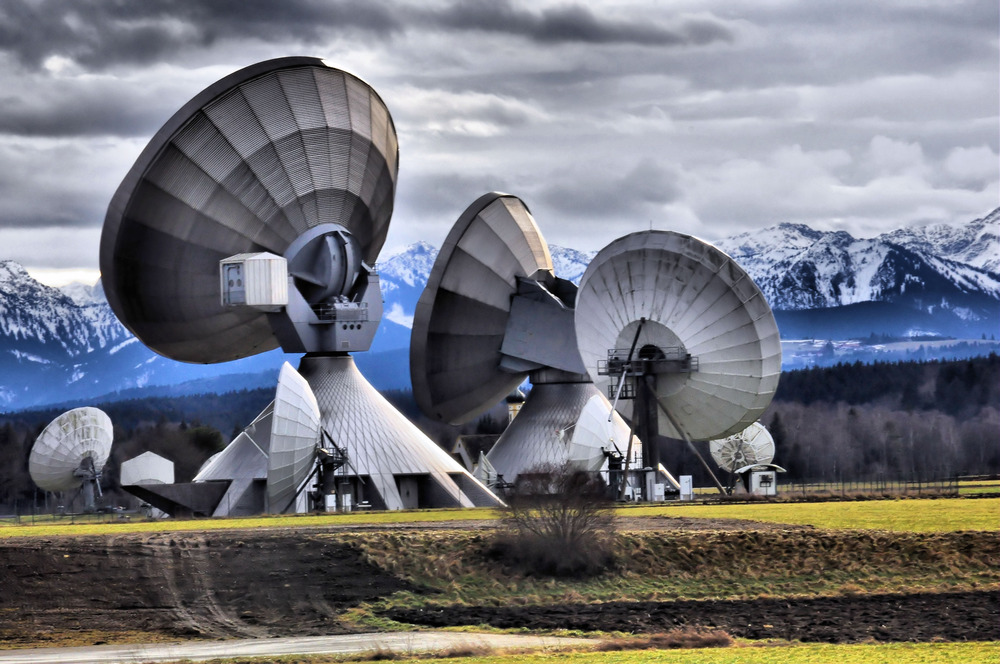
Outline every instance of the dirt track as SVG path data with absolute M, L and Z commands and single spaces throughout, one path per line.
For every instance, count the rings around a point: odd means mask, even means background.
M 340 616 L 350 607 L 408 588 L 408 584 L 366 563 L 359 552 L 336 537 L 340 529 L 319 528 L 81 537 L 7 539 L 0 542 L 0 648 L 63 644 L 67 638 L 124 641 L 187 638 L 236 638 L 331 634 L 354 631 Z M 1000 639 L 1000 592 L 988 592 L 725 602 L 677 602 L 531 607 L 456 607 L 412 613 L 392 611 L 391 618 L 422 625 L 492 624 L 499 627 L 566 628 L 654 632 L 682 625 L 717 627 L 737 636 L 842 642 L 872 639 L 883 641 Z M 649 520 L 649 529 L 747 528 L 746 522 Z
M 355 550 L 332 539 L 307 532 L 264 531 L 231 533 L 204 533 L 14 540 L 0 542 L 0 644 L 28 645 L 59 641 L 59 633 L 98 630 L 113 634 L 140 631 L 168 638 L 219 638 L 330 634 L 350 631 L 336 618 L 343 610 L 362 602 L 406 588 L 407 584 L 366 564 Z

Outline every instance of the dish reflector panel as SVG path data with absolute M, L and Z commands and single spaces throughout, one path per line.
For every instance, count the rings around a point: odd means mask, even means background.
M 691 354 L 697 370 L 657 376 L 657 397 L 691 440 L 707 440 L 724 437 L 746 428 L 760 416 L 771 401 L 780 376 L 781 352 L 777 323 L 763 295 L 744 270 L 723 252 L 697 238 L 673 232 L 648 231 L 619 238 L 600 251 L 586 270 L 578 290 L 575 323 L 581 357 L 595 383 L 606 395 L 618 378 L 599 374 L 598 366 L 609 359 L 609 351 L 635 348 L 637 353 L 672 358 Z M 662 435 L 685 438 L 661 412 L 658 429 Z M 632 402 L 624 398 L 617 403 L 618 410 L 627 418 L 631 418 Z
M 494 192 L 481 197 L 465 210 L 445 240 L 416 308 L 411 336 L 410 364 L 414 396 L 423 412 L 440 420 L 457 423 L 472 419 L 503 398 L 522 382 L 527 373 L 512 373 L 500 369 L 500 351 L 519 277 L 530 277 L 541 271 L 552 273 L 553 268 L 548 246 L 525 204 L 515 196 Z
M 50 422 L 35 441 L 29 455 L 29 474 L 36 485 L 46 491 L 65 491 L 78 488 L 85 478 L 75 472 L 88 460 L 92 461 L 95 475 L 99 477 L 110 454 L 113 438 L 113 426 L 109 417 L 102 410 L 92 407 L 82 407 L 65 412 Z
M 318 403 L 308 382 L 286 361 L 280 371 L 273 409 L 267 479 L 267 489 L 269 512 L 282 514 L 296 497 L 298 489 L 312 470 L 316 448 L 321 436 L 321 417 Z
M 229 361 L 273 349 L 278 345 L 264 312 L 246 308 L 223 308 L 220 292 L 219 261 L 237 254 L 267 252 L 282 256 L 293 241 L 309 229 L 325 223 L 340 224 L 352 234 L 366 263 L 373 264 L 384 242 L 393 207 L 398 155 L 396 131 L 385 104 L 368 84 L 315 58 L 294 57 L 265 61 L 239 71 L 211 85 L 178 111 L 153 138 L 123 181 L 109 205 L 101 240 L 100 263 L 107 299 L 120 320 L 151 349 L 175 360 L 205 363 Z
M 773 438 L 764 426 L 760 422 L 755 422 L 742 431 L 722 439 L 713 440 L 709 443 L 711 455 L 720 468 L 729 472 L 736 472 L 746 467 L 769 464 L 773 461 L 775 449 Z

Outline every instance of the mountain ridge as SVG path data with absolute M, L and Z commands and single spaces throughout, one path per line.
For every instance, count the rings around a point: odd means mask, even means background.
M 984 338 L 996 331 L 1000 313 L 1000 208 L 983 217 L 958 226 L 936 225 L 895 230 L 874 238 L 858 239 L 843 231 L 820 231 L 801 224 L 781 223 L 755 232 L 736 235 L 714 243 L 739 263 L 760 287 L 777 315 L 783 336 L 826 339 L 825 329 L 865 336 Z M 275 351 L 221 365 L 189 365 L 165 359 L 146 348 L 116 319 L 105 299 L 100 282 L 93 286 L 75 284 L 57 289 L 36 282 L 16 261 L 0 261 L 0 371 L 5 378 L 0 387 L 0 410 L 71 401 L 108 393 L 131 394 L 134 389 L 188 385 L 190 389 L 241 389 L 250 375 L 273 371 L 285 360 L 297 363 L 297 356 Z M 378 263 L 385 313 L 370 352 L 355 355 L 359 366 L 379 389 L 404 389 L 408 384 L 407 349 L 415 306 L 439 251 L 431 245 L 421 241 Z M 556 275 L 577 284 L 595 253 L 554 245 L 549 247 Z

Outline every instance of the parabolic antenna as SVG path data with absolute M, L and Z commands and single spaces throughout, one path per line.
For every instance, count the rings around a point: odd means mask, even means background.
M 501 354 L 519 285 L 527 280 L 554 280 L 552 261 L 548 247 L 526 205 L 516 196 L 493 192 L 480 197 L 459 217 L 442 246 L 416 307 L 411 335 L 410 360 L 414 396 L 422 411 L 439 420 L 454 423 L 467 421 L 479 415 L 515 389 L 533 368 Z
M 570 458 L 586 460 L 586 470 L 599 470 L 607 458 L 605 452 L 613 450 L 624 454 L 629 444 L 629 427 L 616 412 L 609 418 L 610 405 L 607 399 L 595 389 L 596 393 L 591 395 L 580 411 L 576 424 L 570 433 L 568 454 Z
M 517 196 L 493 192 L 479 198 L 463 212 L 449 234 L 437 258 L 416 309 L 411 339 L 411 378 L 417 403 L 427 415 L 453 424 L 471 420 L 500 401 L 529 377 L 533 386 L 522 408 L 486 457 L 493 470 L 506 482 L 512 482 L 526 469 L 570 463 L 584 470 L 599 470 L 614 450 L 612 438 L 622 438 L 621 451 L 627 447 L 628 428 L 616 414 L 612 433 L 579 424 L 587 405 L 602 411 L 606 424 L 612 409 L 587 376 L 576 349 L 573 309 L 577 286 L 555 275 L 548 246 L 526 205 Z
M 180 110 L 152 140 L 118 190 L 109 207 L 102 236 L 101 265 L 108 299 L 119 318 L 149 347 L 168 358 L 192 362 L 224 362 L 281 346 L 286 353 L 305 352 L 298 370 L 309 386 L 294 379 L 278 387 L 288 402 L 280 398 L 254 422 L 274 421 L 266 433 L 244 431 L 188 485 L 159 491 L 170 504 L 189 513 L 235 514 L 258 509 L 269 495 L 273 512 L 289 495 L 301 495 L 295 487 L 316 446 L 310 442 L 318 403 L 323 435 L 332 437 L 336 459 L 328 455 L 321 467 L 331 469 L 343 458 L 352 471 L 336 477 L 337 504 L 366 504 L 387 509 L 498 504 L 499 500 L 385 401 L 357 371 L 349 352 L 368 349 L 382 315 L 382 296 L 374 263 L 385 239 L 393 206 L 398 157 L 395 128 L 383 101 L 366 83 L 315 58 L 282 58 L 247 67 L 209 87 Z M 303 403 L 310 386 L 316 403 Z
M 86 492 L 85 499 L 88 509 L 94 506 L 94 491 L 100 492 L 99 479 L 111 450 L 113 438 L 113 426 L 109 417 L 99 409 L 91 407 L 82 407 L 65 412 L 50 422 L 35 441 L 29 455 L 29 474 L 38 487 L 46 491 L 58 492 L 71 490 L 83 487 Z
M 764 426 L 760 422 L 755 422 L 742 431 L 722 439 L 712 440 L 709 445 L 711 455 L 720 468 L 731 473 L 736 472 L 747 467 L 770 464 L 773 460 L 775 449 L 773 438 Z
M 696 238 L 674 232 L 648 231 L 620 237 L 599 252 L 583 275 L 576 303 L 576 332 L 581 357 L 596 385 L 612 399 L 621 413 L 631 419 L 634 402 L 628 397 L 642 387 L 640 381 L 651 387 L 658 409 L 660 434 L 680 439 L 707 440 L 724 437 L 743 430 L 757 419 L 768 406 L 777 387 L 781 366 L 781 348 L 776 321 L 760 290 L 742 268 L 720 250 Z
M 267 478 L 268 510 L 272 513 L 284 513 L 300 492 L 301 486 L 312 470 L 322 431 L 320 410 L 309 383 L 286 361 L 280 370 L 273 408 Z
M 152 139 L 121 184 L 109 205 L 101 240 L 100 263 L 107 299 L 119 319 L 145 344 L 162 355 L 185 362 L 216 363 L 245 357 L 277 347 L 279 342 L 266 310 L 222 306 L 219 261 L 235 256 L 267 253 L 288 258 L 288 271 L 310 305 L 320 306 L 343 281 L 342 275 L 356 273 L 360 260 L 372 265 L 385 240 L 393 207 L 398 151 L 394 124 L 383 101 L 365 82 L 316 58 L 292 57 L 261 62 L 241 70 L 208 87 L 179 110 Z

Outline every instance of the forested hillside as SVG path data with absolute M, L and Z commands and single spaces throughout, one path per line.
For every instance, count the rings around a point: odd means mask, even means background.
M 942 479 L 958 473 L 1000 473 L 1000 357 L 995 355 L 957 362 L 909 362 L 842 365 L 783 373 L 774 402 L 761 418 L 776 441 L 775 462 L 788 470 L 781 481 L 914 480 Z M 115 444 L 103 478 L 109 500 L 128 500 L 118 489 L 119 464 L 149 449 L 174 461 L 177 482 L 189 481 L 204 461 L 252 421 L 273 397 L 273 389 L 259 389 L 189 397 L 137 399 L 94 405 L 107 412 L 115 426 Z M 38 433 L 65 408 L 22 412 L 0 416 L 0 510 L 9 513 L 39 498 L 27 472 L 28 453 Z M 394 391 L 385 396 L 439 444 L 449 447 L 459 433 L 491 433 L 502 430 L 504 416 L 500 411 L 459 428 L 434 422 L 421 415 L 410 392 Z M 700 486 L 711 482 L 696 459 L 679 441 L 661 440 L 664 462 L 674 474 L 692 474 Z M 707 458 L 707 443 L 700 444 Z
M 1000 472 L 1000 357 L 994 355 L 957 362 L 921 362 L 854 364 L 784 373 L 775 400 L 762 419 L 776 440 L 776 462 L 788 469 L 788 479 L 827 481 L 881 479 L 917 480 L 939 479 L 958 474 L 991 474 Z

